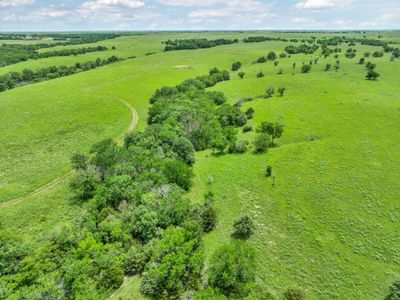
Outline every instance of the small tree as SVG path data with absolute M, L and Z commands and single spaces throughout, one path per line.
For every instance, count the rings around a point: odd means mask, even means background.
M 309 73 L 311 70 L 311 65 L 308 65 L 306 64 L 302 66 L 301 71 L 303 73 Z
M 255 112 L 255 110 L 251 107 L 247 109 L 245 113 L 245 114 L 247 118 L 248 119 L 252 119 Z
M 366 79 L 369 80 L 376 80 L 380 75 L 379 73 L 372 69 L 367 71 Z
M 268 98 L 272 97 L 275 93 L 275 89 L 273 87 L 269 87 L 266 91 L 266 93 L 265 97 Z
M 263 133 L 258 133 L 253 142 L 254 148 L 256 153 L 260 153 L 265 152 L 267 151 L 271 144 L 271 139 L 270 135 Z
M 327 63 L 329 64 L 326 64 L 325 69 L 325 71 L 329 71 L 331 68 L 331 64 Z
M 292 66 L 293 69 L 297 68 L 296 67 L 296 63 L 293 63 Z
M 280 61 L 274 61 L 274 66 L 278 66 L 279 62 Z
M 282 96 L 280 97 L 284 96 L 286 89 L 287 88 L 281 87 L 279 89 L 278 87 L 278 92 L 279 96 Z
M 79 153 L 75 153 L 72 157 L 71 159 L 71 163 L 74 169 L 77 170 L 86 170 L 88 167 L 89 159 L 86 155 Z
M 246 73 L 242 71 L 238 73 L 238 76 L 242 79 L 243 79 Z
M 288 288 L 283 295 L 284 299 L 287 300 L 304 300 L 305 298 L 305 294 L 303 290 L 299 288 Z
M 273 61 L 277 59 L 277 56 L 275 52 L 272 51 L 267 54 L 267 59 Z
M 364 64 L 365 60 L 365 59 L 363 56 L 361 59 L 360 57 L 359 64 Z
M 272 137 L 271 145 L 275 145 L 274 141 L 282 136 L 283 130 L 283 125 L 277 122 L 276 123 L 266 122 L 262 122 L 260 126 L 257 128 L 257 132 L 265 134 L 267 134 Z
M 272 175 L 272 167 L 269 165 L 268 165 L 265 172 L 265 176 L 267 177 L 271 177 Z
M 232 71 L 236 71 L 240 69 L 242 65 L 241 62 L 238 61 L 238 62 L 233 63 L 232 66 Z
M 248 238 L 253 232 L 254 225 L 253 224 L 252 220 L 246 215 L 234 221 L 234 225 L 233 225 L 235 230 L 234 234 L 239 237 L 242 238 Z
M 265 76 L 263 72 L 261 71 L 259 72 L 258 72 L 256 76 L 258 77 L 256 78 L 261 78 Z

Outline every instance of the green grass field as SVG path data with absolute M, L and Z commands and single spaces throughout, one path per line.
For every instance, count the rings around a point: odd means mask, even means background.
M 229 68 L 234 61 L 241 61 L 246 75 L 242 81 L 234 72 L 230 81 L 219 84 L 212 89 L 224 92 L 232 104 L 242 98 L 262 96 L 268 87 L 286 87 L 286 96 L 252 100 L 243 104 L 243 111 L 251 106 L 257 111 L 249 124 L 255 127 L 262 121 L 279 121 L 286 126 L 278 147 L 263 155 L 251 154 L 213 156 L 209 151 L 197 153 L 195 184 L 188 196 L 195 201 L 202 201 L 205 193 L 212 190 L 215 196 L 219 219 L 217 229 L 206 237 L 205 246 L 207 258 L 221 243 L 231 240 L 233 220 L 247 212 L 256 222 L 256 231 L 249 241 L 255 246 L 258 256 L 257 283 L 279 296 L 289 286 L 302 286 L 310 299 L 382 299 L 390 283 L 400 275 L 399 222 L 400 174 L 396 168 L 400 164 L 398 123 L 400 111 L 399 60 L 389 61 L 390 56 L 366 59 L 377 63 L 377 71 L 382 74 L 378 81 L 365 81 L 365 68 L 357 63 L 363 52 L 381 48 L 356 45 L 357 57 L 349 60 L 340 54 L 340 71 L 322 71 L 327 63 L 335 64 L 333 56 L 321 58 L 308 74 L 300 74 L 301 64 L 319 56 L 318 52 L 313 55 L 294 55 L 290 58 L 279 59 L 279 65 L 251 63 L 270 51 L 282 52 L 287 42 L 242 43 L 201 50 L 164 52 L 161 42 L 169 38 L 198 37 L 244 37 L 264 34 L 258 33 L 164 33 L 120 38 L 96 43 L 109 47 L 118 47 L 112 53 L 123 58 L 138 57 L 80 74 L 22 87 L 0 94 L 0 133 L 0 204 L 25 195 L 69 171 L 69 158 L 75 150 L 87 152 L 93 143 L 107 137 L 118 137 L 127 129 L 131 118 L 128 108 L 117 99 L 122 99 L 132 104 L 139 113 L 138 130 L 145 128 L 149 98 L 155 89 L 206 73 L 212 67 Z M 81 208 L 71 200 L 66 180 L 55 187 L 18 203 L 0 208 L 0 229 L 16 233 L 24 240 L 34 240 L 65 222 Z M 24 62 L 0 69 L 0 73 L 51 65 L 65 65 L 111 55 L 110 51 Z M 128 280 L 110 299 L 138 299 L 139 278 Z M 264 174 L 267 165 L 271 165 L 276 178 L 275 186 Z M 307 34 L 272 33 L 267 36 L 299 37 Z M 399 35 L 388 33 L 383 37 L 394 42 L 399 42 Z M 254 133 L 245 133 L 240 138 L 252 141 Z M 266 77 L 256 78 L 258 71 L 263 71 Z M 152 56 L 145 56 L 149 52 L 158 52 Z M 211 175 L 214 182 L 207 183 Z M 318 37 L 330 34 L 317 33 Z M 377 33 L 369 33 L 375 39 Z M 277 74 L 280 68 L 284 74 Z

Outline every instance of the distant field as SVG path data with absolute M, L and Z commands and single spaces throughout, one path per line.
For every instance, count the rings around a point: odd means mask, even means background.
M 53 65 L 67 65 L 112 55 L 136 58 L 71 76 L 18 88 L 0 94 L 0 133 L 0 204 L 22 196 L 68 172 L 70 155 L 77 150 L 87 152 L 92 144 L 104 138 L 120 136 L 126 129 L 131 119 L 130 111 L 118 99 L 126 100 L 134 106 L 139 114 L 138 130 L 145 128 L 149 98 L 155 89 L 206 73 L 213 67 L 230 69 L 232 63 L 239 60 L 243 63 L 244 80 L 232 72 L 232 80 L 218 85 L 212 89 L 224 92 L 231 104 L 242 98 L 262 96 L 268 87 L 286 87 L 286 96 L 254 100 L 243 105 L 243 110 L 253 106 L 256 112 L 249 124 L 255 127 L 263 121 L 279 121 L 286 126 L 278 147 L 262 155 L 252 154 L 214 156 L 209 152 L 198 152 L 195 167 L 195 184 L 188 196 L 195 201 L 201 201 L 205 192 L 212 191 L 215 195 L 219 221 L 217 229 L 206 237 L 205 246 L 207 256 L 223 242 L 229 241 L 234 219 L 247 212 L 256 222 L 256 232 L 250 239 L 258 254 L 257 282 L 278 296 L 289 286 L 305 287 L 309 299 L 382 299 L 390 283 L 400 275 L 399 232 L 400 174 L 396 167 L 400 165 L 398 124 L 400 109 L 399 60 L 391 61 L 388 54 L 381 58 L 366 58 L 376 63 L 381 77 L 375 82 L 365 80 L 365 67 L 356 63 L 364 52 L 382 48 L 356 45 L 357 58 L 347 59 L 342 51 L 339 57 L 341 64 L 339 71 L 323 71 L 326 63 L 335 64 L 335 57 L 321 58 L 308 74 L 300 74 L 300 65 L 320 56 L 319 51 L 313 55 L 293 54 L 291 58 L 278 59 L 279 63 L 252 64 L 259 57 L 273 50 L 279 55 L 289 43 L 283 42 L 242 43 L 200 50 L 162 52 L 164 40 L 183 37 L 238 38 L 260 35 L 290 37 L 328 36 L 339 34 L 259 33 L 242 33 L 166 33 L 127 37 L 90 44 L 107 46 L 111 50 L 74 57 L 62 57 L 23 62 L 0 69 L 0 73 Z M 45 192 L 11 206 L 0 208 L 1 230 L 5 229 L 28 241 L 50 231 L 80 210 L 80 206 L 70 200 L 68 180 Z M 129 279 L 110 299 L 139 299 L 139 278 Z M 271 165 L 276 178 L 275 186 L 264 174 L 267 165 Z M 396 33 L 384 33 L 382 38 L 399 43 L 400 39 Z M 252 141 L 254 133 L 245 133 L 240 137 Z M 255 78 L 258 71 L 263 71 L 265 78 Z M 370 38 L 378 38 L 379 33 L 367 33 Z M 209 176 L 213 176 L 213 184 L 207 184 Z M 146 57 L 147 52 L 157 53 Z M 277 74 L 280 68 L 284 74 Z M 67 48 L 85 47 L 80 45 Z

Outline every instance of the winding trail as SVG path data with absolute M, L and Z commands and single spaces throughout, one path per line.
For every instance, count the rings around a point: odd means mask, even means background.
M 6 208 L 13 205 L 17 204 L 25 200 L 49 190 L 58 185 L 74 173 L 74 171 L 72 170 L 67 173 L 38 188 L 26 195 L 15 198 L 2 203 L 0 203 L 0 208 Z M 132 119 L 129 125 L 125 132 L 120 135 L 116 140 L 119 143 L 123 141 L 123 137 L 128 133 L 132 132 L 136 127 L 138 123 L 139 119 L 138 114 L 136 110 L 131 104 L 124 100 L 119 98 L 114 97 L 112 98 L 122 103 L 129 108 L 130 112 L 131 110 Z

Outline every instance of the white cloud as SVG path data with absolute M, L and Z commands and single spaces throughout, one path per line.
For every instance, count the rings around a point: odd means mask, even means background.
M 94 1 L 89 1 L 85 2 L 81 5 L 81 9 L 95 11 L 102 11 L 112 7 L 129 8 L 140 8 L 145 6 L 145 3 L 141 1 L 133 0 L 98 0 Z
M 200 9 L 192 11 L 188 14 L 188 18 L 203 18 L 201 19 L 209 18 L 240 17 L 255 17 L 263 19 L 272 16 L 269 12 L 271 8 L 271 4 L 266 4 L 256 0 L 231 0 L 229 1 L 224 1 L 226 5 L 218 7 L 207 9 Z
M 24 5 L 33 4 L 34 2 L 34 0 L 0 0 L 0 7 L 16 7 Z
M 304 0 L 300 2 L 299 2 L 294 6 L 299 9 L 310 10 L 329 9 L 343 7 L 349 4 L 351 0 Z
M 223 3 L 228 1 L 220 0 L 158 0 L 158 3 L 165 5 L 172 6 L 211 6 L 213 5 Z

